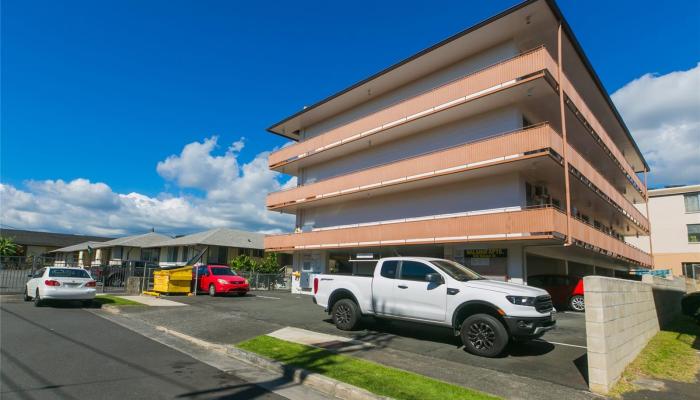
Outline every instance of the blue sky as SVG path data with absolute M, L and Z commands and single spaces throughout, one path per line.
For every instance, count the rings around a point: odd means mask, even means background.
M 3 184 L 31 193 L 26 182 L 86 180 L 105 183 L 114 194 L 137 193 L 148 197 L 179 196 L 209 196 L 211 188 L 201 184 L 184 184 L 171 174 L 169 179 L 155 166 L 170 156 L 182 154 L 184 145 L 219 136 L 210 153 L 224 157 L 230 145 L 245 136 L 244 147 L 233 152 L 240 169 L 263 152 L 284 144 L 284 140 L 265 132 L 265 128 L 282 118 L 436 42 L 518 2 L 514 1 L 394 2 L 286 2 L 184 1 L 66 1 L 6 0 L 2 2 L 2 125 L 0 177 Z M 657 76 L 694 69 L 700 60 L 700 2 L 567 1 L 559 3 L 610 94 L 646 74 Z

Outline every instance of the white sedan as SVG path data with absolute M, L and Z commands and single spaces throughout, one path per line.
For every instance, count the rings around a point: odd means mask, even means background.
M 33 298 L 35 306 L 40 307 L 44 300 L 81 300 L 85 306 L 90 305 L 95 297 L 96 291 L 96 283 L 87 271 L 81 268 L 46 267 L 39 270 L 34 274 L 30 275 L 30 279 L 26 284 L 24 296 L 24 301 L 31 301 Z

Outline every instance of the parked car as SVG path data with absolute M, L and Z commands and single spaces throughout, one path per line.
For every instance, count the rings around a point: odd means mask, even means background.
M 580 312 L 585 311 L 585 306 L 583 278 L 574 276 L 558 275 L 536 275 L 528 277 L 527 283 L 532 286 L 546 290 L 552 297 L 552 301 L 556 306 L 569 309 L 573 311 Z
M 47 267 L 39 270 L 32 275 L 29 275 L 31 279 L 25 284 L 24 301 L 30 301 L 33 299 L 36 307 L 43 305 L 45 300 L 81 300 L 85 306 L 89 306 L 95 297 L 96 291 L 96 283 L 87 271 L 81 268 Z
M 219 294 L 224 294 L 233 293 L 240 296 L 244 296 L 250 289 L 247 279 L 239 276 L 229 266 L 223 265 L 202 265 L 197 267 L 193 268 L 193 283 L 197 282 L 198 291 L 204 291 L 208 292 L 210 296 L 215 296 Z
M 450 327 L 459 335 L 467 350 L 476 355 L 494 357 L 501 353 L 511 338 L 521 340 L 539 338 L 547 331 L 555 328 L 555 314 L 549 294 L 544 290 L 523 285 L 487 280 L 466 267 L 453 261 L 434 258 L 412 257 L 391 257 L 378 260 L 373 276 L 355 276 L 324 274 L 316 275 L 313 281 L 314 302 L 323 307 L 331 315 L 336 327 L 342 330 L 353 330 L 363 315 L 412 321 Z

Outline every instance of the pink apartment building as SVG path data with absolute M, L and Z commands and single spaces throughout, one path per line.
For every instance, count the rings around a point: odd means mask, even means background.
M 634 205 L 647 202 L 645 178 L 649 167 L 556 4 L 548 0 L 526 1 L 402 61 L 273 125 L 268 131 L 297 142 L 270 154 L 269 165 L 272 170 L 298 177 L 298 187 L 268 194 L 267 209 L 296 215 L 296 229 L 288 234 L 267 236 L 264 241 L 266 251 L 293 253 L 294 269 L 302 273 L 295 290 L 308 290 L 311 275 L 322 272 L 363 274 L 373 266 L 372 260 L 381 256 L 406 255 L 436 256 L 456 260 L 487 276 L 522 283 L 537 273 L 626 275 L 629 268 L 651 267 L 651 255 L 625 242 L 625 237 L 647 237 L 650 232 L 649 221 Z

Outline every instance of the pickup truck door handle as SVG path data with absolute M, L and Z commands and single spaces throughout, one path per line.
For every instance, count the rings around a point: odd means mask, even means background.
M 398 288 L 402 289 L 406 289 L 409 287 L 405 285 L 398 285 Z

